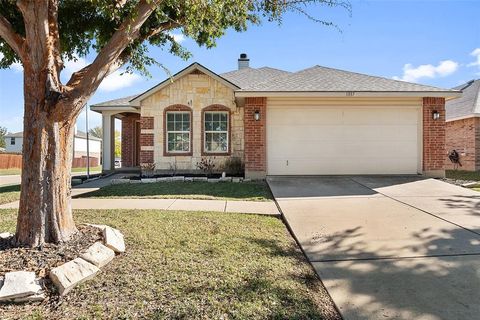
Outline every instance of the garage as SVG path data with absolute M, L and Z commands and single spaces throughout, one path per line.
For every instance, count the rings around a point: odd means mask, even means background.
M 267 175 L 330 175 L 353 174 L 416 174 L 422 171 L 421 165 L 422 115 L 419 100 L 407 101 L 359 101 L 355 103 L 348 101 L 309 101 L 269 99 L 267 103 L 266 131 L 267 147 Z

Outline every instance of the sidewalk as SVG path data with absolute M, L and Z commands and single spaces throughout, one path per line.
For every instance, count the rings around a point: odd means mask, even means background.
M 72 209 L 149 209 L 172 210 L 197 211 L 208 211 L 257 214 L 268 215 L 278 215 L 280 214 L 275 203 L 272 201 L 267 202 L 245 201 L 213 200 L 176 199 L 102 199 L 83 198 L 79 199 L 72 199 Z M 20 202 L 16 201 L 11 203 L 0 205 L 0 209 L 17 209 Z

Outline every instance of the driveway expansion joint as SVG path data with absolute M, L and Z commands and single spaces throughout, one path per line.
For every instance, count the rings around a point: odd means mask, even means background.
M 413 205 L 383 193 L 372 189 L 360 182 L 359 182 L 352 177 L 348 178 L 354 182 L 377 193 L 397 202 L 407 206 L 425 213 L 429 215 L 434 217 L 463 229 L 472 233 L 478 236 L 480 236 L 480 232 L 471 229 L 446 219 Z M 406 197 L 408 196 L 403 196 Z

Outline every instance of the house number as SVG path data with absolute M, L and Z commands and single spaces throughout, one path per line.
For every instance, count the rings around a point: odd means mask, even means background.
M 350 97 L 355 95 L 355 92 L 346 92 L 346 96 L 350 96 Z

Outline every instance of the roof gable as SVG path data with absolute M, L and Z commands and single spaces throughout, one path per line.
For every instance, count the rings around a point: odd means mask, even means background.
M 469 117 L 474 116 L 480 116 L 480 79 L 476 79 L 478 80 L 473 80 L 461 85 L 454 88 L 456 90 L 462 90 L 463 94 L 460 98 L 451 101 L 447 101 L 446 106 L 446 120 L 450 120 Z
M 161 90 L 171 84 L 175 81 L 189 74 L 196 72 L 200 72 L 209 76 L 228 87 L 235 91 L 239 89 L 239 87 L 233 83 L 198 63 L 195 62 L 164 81 L 142 93 L 143 94 L 138 95 L 129 101 L 131 106 L 140 106 L 140 102 L 146 98 Z

